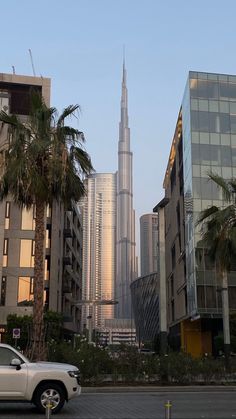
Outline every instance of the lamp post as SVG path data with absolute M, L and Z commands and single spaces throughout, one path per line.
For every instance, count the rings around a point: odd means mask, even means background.
M 87 306 L 87 305 L 91 307 L 91 311 L 87 317 L 88 320 L 89 330 L 88 342 L 91 343 L 92 341 L 92 336 L 94 312 L 94 306 L 105 305 L 114 305 L 118 304 L 118 301 L 113 299 L 90 299 L 86 300 L 78 300 L 75 305 L 78 306 Z

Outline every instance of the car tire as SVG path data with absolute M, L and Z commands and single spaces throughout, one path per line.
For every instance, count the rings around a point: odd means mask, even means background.
M 59 384 L 51 382 L 50 382 L 39 385 L 35 393 L 34 397 L 33 402 L 37 408 L 38 412 L 45 413 L 47 400 L 49 396 L 51 397 L 52 411 L 53 414 L 57 413 L 61 410 L 64 405 L 65 401 L 65 393 L 63 387 Z

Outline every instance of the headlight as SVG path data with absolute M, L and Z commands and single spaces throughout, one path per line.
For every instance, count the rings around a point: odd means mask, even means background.
M 79 370 L 71 370 L 73 371 L 68 371 L 69 376 L 73 378 L 79 378 L 80 377 L 80 373 Z

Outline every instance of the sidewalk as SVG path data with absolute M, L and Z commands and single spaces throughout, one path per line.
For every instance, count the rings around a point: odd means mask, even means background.
M 82 393 L 129 393 L 134 392 L 132 393 L 145 392 L 161 392 L 159 393 L 168 392 L 205 392 L 203 391 L 210 392 L 230 392 L 228 391 L 236 392 L 236 385 L 203 385 L 197 386 L 198 385 L 194 386 L 114 386 L 92 387 L 82 387 Z

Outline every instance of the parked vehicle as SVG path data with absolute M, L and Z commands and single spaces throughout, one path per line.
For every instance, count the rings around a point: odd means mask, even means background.
M 51 362 L 31 362 L 22 354 L 14 348 L 6 344 L 0 344 L 0 401 L 27 401 L 33 403 L 40 412 L 44 412 L 49 399 L 51 404 L 53 413 L 58 413 L 61 409 L 66 401 L 76 397 L 81 393 L 80 378 L 80 373 L 77 367 L 67 364 Z

